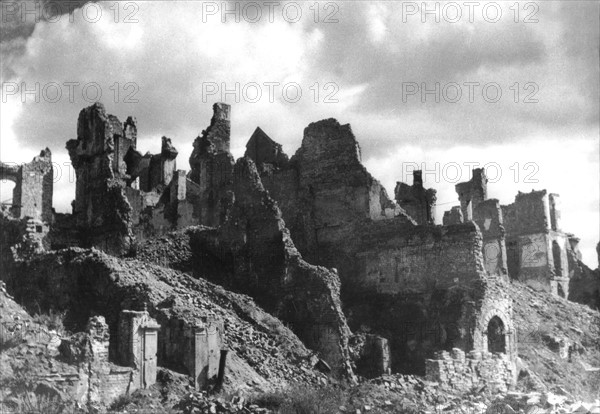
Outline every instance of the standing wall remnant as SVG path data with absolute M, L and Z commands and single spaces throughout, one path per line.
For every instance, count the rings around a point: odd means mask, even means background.
M 47 148 L 40 152 L 39 156 L 34 157 L 30 163 L 25 163 L 18 165 L 15 163 L 0 163 L 0 180 L 8 180 L 15 183 L 13 194 L 12 202 L 10 207 L 11 213 L 15 218 L 29 218 L 49 224 L 53 221 L 52 201 L 53 193 L 53 172 L 51 151 Z
M 435 214 L 436 190 L 432 189 L 427 189 L 423 188 L 422 171 L 416 169 L 413 173 L 413 182 L 412 187 L 402 182 L 396 182 L 395 195 L 395 199 L 399 206 L 403 208 L 409 216 L 410 216 L 419 224 L 435 224 Z
M 233 189 L 235 193 L 235 201 L 226 220 L 218 229 L 199 231 L 191 236 L 191 246 L 195 256 L 195 271 L 206 275 L 206 269 L 213 280 L 231 289 L 251 295 L 261 306 L 292 326 L 292 330 L 300 337 L 307 346 L 319 352 L 337 376 L 353 376 L 349 365 L 348 342 L 349 330 L 342 312 L 339 296 L 339 278 L 333 271 L 308 264 L 298 252 L 283 221 L 277 204 L 264 188 L 254 162 L 245 156 L 235 163 Z
M 470 181 L 457 184 L 455 187 L 459 197 L 460 205 L 464 221 L 469 221 L 473 219 L 473 211 L 478 204 L 487 199 L 487 183 L 488 181 L 483 168 L 472 169 L 472 177 Z
M 507 267 L 507 257 L 505 241 L 505 230 L 503 226 L 503 218 L 500 204 L 497 199 L 489 199 L 479 203 L 473 210 L 473 220 L 478 226 L 482 234 L 483 240 L 483 250 L 484 264 L 487 272 L 491 275 L 498 275 L 508 278 Z
M 119 325 L 118 352 L 121 364 L 135 369 L 139 375 L 135 382 L 139 388 L 148 388 L 156 382 L 157 366 L 158 334 L 160 327 L 155 320 L 150 317 L 147 311 L 139 311 L 123 310 L 120 315 Z
M 474 220 L 481 229 L 484 239 L 484 251 L 485 267 L 489 274 L 508 275 L 512 278 L 520 280 L 536 289 L 546 291 L 560 297 L 567 298 L 569 294 L 569 279 L 571 274 L 568 256 L 573 249 L 570 242 L 571 235 L 564 233 L 561 228 L 560 198 L 558 194 L 549 194 L 544 190 L 527 193 L 518 192 L 513 204 L 499 206 L 498 200 L 487 200 L 487 180 L 483 169 L 473 169 L 473 177 L 470 181 L 457 184 L 456 189 L 460 202 L 460 207 L 454 207 L 444 213 L 444 225 L 463 221 Z
M 219 368 L 221 355 L 222 337 L 223 327 L 222 322 L 214 318 L 207 318 L 203 323 L 195 327 L 193 341 L 194 368 L 193 375 L 195 387 L 200 390 L 205 389 L 211 384 L 215 384 L 219 373 Z
M 113 254 L 120 254 L 128 249 L 132 241 L 131 224 L 131 207 L 125 194 L 125 183 L 120 171 L 125 170 L 124 149 L 135 146 L 131 139 L 126 138 L 123 126 L 115 116 L 107 114 L 104 107 L 100 102 L 82 110 L 79 115 L 77 129 L 77 139 L 68 141 L 67 147 L 76 175 L 76 195 L 73 205 L 73 213 L 83 245 L 96 247 Z M 130 136 L 135 136 L 129 131 Z
M 230 142 L 230 106 L 223 103 L 215 103 L 213 107 L 213 115 L 210 125 L 194 142 L 194 149 L 189 159 L 191 170 L 189 176 L 190 180 L 199 185 L 199 194 L 197 198 L 196 215 L 199 224 L 210 226 L 217 226 L 224 222 L 233 202 L 233 194 L 231 189 L 234 160 L 229 152 Z
M 528 193 L 518 193 L 513 204 L 502 207 L 506 232 L 508 255 L 508 269 L 511 277 L 520 280 L 538 290 L 544 290 L 561 297 L 568 298 L 569 286 L 569 275 L 568 252 L 571 247 L 569 243 L 569 236 L 560 230 L 560 216 L 558 195 L 548 195 L 545 189 Z
M 435 354 L 434 359 L 426 360 L 426 380 L 437 382 L 442 390 L 448 390 L 466 392 L 485 385 L 491 392 L 505 392 L 514 385 L 515 371 L 515 365 L 503 354 L 492 354 L 487 352 L 471 351 L 466 355 L 462 350 L 455 348 L 451 352 L 441 351 Z

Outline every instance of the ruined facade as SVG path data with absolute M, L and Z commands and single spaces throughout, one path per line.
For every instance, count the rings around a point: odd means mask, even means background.
M 546 190 L 518 193 L 513 204 L 500 205 L 497 199 L 487 199 L 487 180 L 483 169 L 474 169 L 472 179 L 468 182 L 457 184 L 456 189 L 459 197 L 460 207 L 455 207 L 444 213 L 444 223 L 448 224 L 472 220 L 477 223 L 483 235 L 485 243 L 484 250 L 485 266 L 489 273 L 508 274 L 511 278 L 520 280 L 537 289 L 546 291 L 566 299 L 569 295 L 569 281 L 574 272 L 569 267 L 569 256 L 577 247 L 576 237 L 563 231 L 561 227 L 560 198 L 558 194 L 548 194 Z
M 493 309 L 505 327 L 511 324 L 512 313 L 510 299 L 491 286 L 502 282 L 502 262 L 489 274 L 485 269 L 483 257 L 486 243 L 504 239 L 497 222 L 490 225 L 490 232 L 483 237 L 477 226 L 460 223 L 454 226 L 433 226 L 434 190 L 424 190 L 417 171 L 412 187 L 399 183 L 396 192 L 397 203 L 389 199 L 385 190 L 362 166 L 359 146 L 349 126 L 330 119 L 311 124 L 305 130 L 302 145 L 288 163 L 256 157 L 262 183 L 281 209 L 284 220 L 299 251 L 309 262 L 337 269 L 341 282 L 344 310 L 351 328 L 356 330 L 366 325 L 376 334 L 388 339 L 392 370 L 425 374 L 425 359 L 437 350 L 458 347 L 467 351 L 482 348 L 488 322 L 479 318 Z M 274 149 L 273 140 L 261 138 L 246 154 L 268 154 Z M 504 336 L 505 345 L 503 350 L 512 362 L 516 354 L 515 332 L 511 331 Z M 495 253 L 502 261 L 502 249 Z M 476 198 L 478 192 L 474 191 L 470 198 Z M 487 279 L 491 275 L 501 279 Z

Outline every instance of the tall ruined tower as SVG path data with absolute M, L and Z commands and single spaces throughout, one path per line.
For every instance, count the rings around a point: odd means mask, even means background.
M 75 199 L 73 203 L 73 214 L 84 245 L 96 247 L 111 253 L 121 253 L 128 248 L 131 241 L 131 208 L 124 193 L 125 182 L 124 177 L 127 167 L 124 160 L 125 154 L 135 143 L 134 125 L 129 125 L 128 134 L 124 132 L 124 127 L 117 117 L 106 113 L 104 106 L 100 102 L 82 110 L 79 115 L 77 127 L 77 139 L 68 141 L 66 145 L 77 177 Z
M 487 183 L 488 181 L 483 168 L 480 168 L 472 170 L 472 178 L 467 182 L 460 183 L 455 186 L 456 191 L 459 197 L 460 205 L 464 221 L 469 221 L 473 219 L 473 211 L 477 206 L 480 203 L 487 199 Z
M 199 195 L 196 202 L 195 211 L 200 224 L 210 226 L 216 226 L 223 223 L 233 203 L 233 194 L 231 189 L 233 174 L 234 159 L 230 152 L 230 105 L 223 103 L 214 103 L 213 108 L 213 115 L 209 127 L 199 136 L 194 140 L 194 149 L 189 159 L 191 171 L 188 178 L 199 186 Z

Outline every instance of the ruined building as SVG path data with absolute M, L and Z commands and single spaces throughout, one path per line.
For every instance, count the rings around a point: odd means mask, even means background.
M 123 123 L 97 103 L 81 111 L 77 124 L 77 138 L 66 143 L 78 179 L 72 214 L 51 214 L 51 190 L 41 181 L 27 187 L 27 196 L 14 197 L 13 220 L 3 228 L 3 243 L 21 250 L 33 245 L 36 277 L 52 279 L 83 317 L 90 313 L 62 278 L 75 278 L 77 286 L 95 291 L 87 303 L 104 316 L 116 337 L 109 347 L 112 355 L 128 355 L 121 347 L 130 331 L 119 329 L 119 311 L 139 308 L 139 303 L 103 301 L 104 294 L 116 301 L 129 287 L 110 287 L 115 283 L 127 283 L 119 274 L 142 271 L 111 261 L 105 253 L 118 257 L 135 256 L 139 245 L 176 230 L 188 229 L 190 260 L 181 270 L 253 297 L 257 304 L 289 326 L 307 346 L 320 354 L 322 368 L 339 377 L 352 377 L 354 368 L 362 375 L 375 376 L 388 370 L 425 375 L 451 388 L 460 369 L 470 372 L 470 387 L 483 383 L 503 389 L 515 382 L 517 348 L 512 306 L 506 287 L 512 277 L 566 298 L 569 293 L 570 262 L 576 261 L 576 238 L 561 231 L 558 197 L 544 191 L 518 195 L 513 205 L 501 206 L 498 200 L 487 198 L 487 181 L 483 170 L 474 170 L 472 181 L 456 185 L 460 205 L 445 213 L 443 225 L 434 224 L 435 189 L 424 189 L 420 171 L 415 171 L 412 185 L 397 183 L 393 200 L 362 164 L 360 147 L 350 127 L 330 118 L 306 126 L 301 146 L 291 158 L 259 127 L 248 140 L 245 156 L 235 161 L 230 152 L 231 106 L 215 103 L 210 125 L 194 140 L 189 172 L 177 168 L 177 152 L 169 138 L 163 136 L 160 154 L 138 152 L 136 119 L 130 117 Z M 193 376 L 199 388 L 216 375 L 216 357 L 225 329 L 220 320 L 168 311 L 167 300 L 145 291 L 149 315 L 157 321 L 157 362 Z M 18 219 L 25 217 L 40 219 L 47 228 L 36 238 L 26 235 Z M 17 181 L 29 167 L 12 168 L 2 165 L 2 175 Z M 14 269 L 30 268 L 22 260 L 3 253 L 2 261 Z M 49 150 L 32 162 L 45 178 L 49 171 L 44 165 Z M 218 332 L 209 348 L 200 339 L 209 332 Z M 124 313 L 130 327 L 138 313 Z M 85 268 L 93 269 L 91 276 L 76 276 Z M 166 269 L 156 267 L 146 270 L 161 275 Z M 70 249 L 66 247 L 93 248 L 104 251 Z
M 456 190 L 459 197 L 460 207 L 455 207 L 444 213 L 444 224 L 452 224 L 472 220 L 478 224 L 485 240 L 484 255 L 488 271 L 497 271 L 524 282 L 536 289 L 545 291 L 564 298 L 568 298 L 570 280 L 574 273 L 574 269 L 570 269 L 569 263 L 578 261 L 569 259 L 569 255 L 578 256 L 578 240 L 574 235 L 564 232 L 561 227 L 560 198 L 558 194 L 548 194 L 546 190 L 518 193 L 513 204 L 500 205 L 498 199 L 487 199 L 487 180 L 483 169 L 474 169 L 472 179 L 467 182 L 456 184 Z

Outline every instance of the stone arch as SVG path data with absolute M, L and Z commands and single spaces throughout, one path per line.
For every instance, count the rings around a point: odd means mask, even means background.
M 506 328 L 504 323 L 501 318 L 497 316 L 493 316 L 488 322 L 487 327 L 487 336 L 488 352 L 495 353 L 507 353 L 506 334 Z
M 2 181 L 2 187 L 6 188 L 4 183 L 7 181 L 12 183 L 11 189 L 7 191 L 2 191 L 2 198 L 0 202 L 3 208 L 7 208 L 12 209 L 15 203 L 20 204 L 18 200 L 17 201 L 18 196 L 21 192 L 19 185 L 18 174 L 19 176 L 19 166 L 15 163 L 8 163 L 0 162 L 0 181 Z M 10 198 L 7 198 L 7 193 L 10 193 Z
M 14 163 L 8 163 L 0 162 L 0 180 L 8 180 L 14 182 L 16 185 L 18 178 L 19 166 Z
M 502 306 L 493 306 L 493 303 L 490 303 L 491 306 L 486 308 L 478 319 L 477 328 L 474 334 L 474 340 L 473 345 L 475 349 L 490 352 L 494 352 L 493 346 L 490 350 L 490 340 L 489 336 L 500 320 L 504 341 L 504 353 L 512 358 L 515 354 L 516 348 L 516 334 L 512 318 L 512 312 L 510 306 L 506 307 Z M 499 341 L 499 350 L 501 348 Z M 494 337 L 491 342 L 494 342 Z

